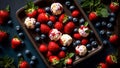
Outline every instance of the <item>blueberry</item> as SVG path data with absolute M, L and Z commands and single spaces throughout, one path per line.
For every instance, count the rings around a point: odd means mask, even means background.
M 66 51 L 68 49 L 65 47 L 61 47 L 61 50 Z
M 99 34 L 101 35 L 105 35 L 105 30 L 100 30 Z
M 35 25 L 36 28 L 39 28 L 40 26 L 40 22 L 36 22 Z
M 107 26 L 108 29 L 111 29 L 113 27 L 112 23 L 108 23 Z
M 80 20 L 79 18 L 79 23 L 82 24 L 86 21 L 84 20 L 86 19 L 82 18 Z
M 50 11 L 51 13 L 50 8 L 50 7 L 45 7 L 45 11 L 49 13 Z
M 96 24 L 95 22 L 95 27 L 98 28 L 100 28 L 101 24 L 102 23 L 98 22 Z
M 25 50 L 25 54 L 28 56 L 32 55 L 31 54 L 30 50 Z
M 40 28 L 36 28 L 35 31 L 38 33 L 40 33 Z
M 31 60 L 36 61 L 37 59 L 37 57 L 36 56 L 32 56 L 31 59 Z
M 71 2 L 70 1 L 66 1 L 65 4 L 68 8 L 71 4 Z
M 104 21 L 102 21 L 101 24 L 104 28 L 105 27 L 107 23 Z
M 36 36 L 35 39 L 36 42 L 40 42 L 40 37 L 38 36 Z
M 16 26 L 16 29 L 18 32 L 21 31 L 21 27 L 19 26 L 20 25 Z
M 91 44 L 95 49 L 98 45 L 97 42 L 98 41 L 92 41 Z
M 18 58 L 22 57 L 22 53 L 18 53 L 17 56 Z
M 24 46 L 25 44 L 25 42 L 23 41 L 21 41 L 21 45 Z
M 107 30 L 106 34 L 108 37 L 113 33 L 109 31 L 108 32 Z
M 45 34 L 41 34 L 40 36 L 41 40 L 45 40 L 46 39 L 46 35 Z
M 86 47 L 88 50 L 92 50 L 92 48 L 91 44 L 87 44 Z
M 78 18 L 73 18 L 73 22 L 76 23 L 78 22 Z
M 53 26 L 53 22 L 52 21 L 48 21 L 47 24 L 48 26 L 52 27 Z
M 103 40 L 103 45 L 107 45 L 108 43 L 108 41 L 107 40 Z
M 77 46 L 77 45 L 74 41 L 72 45 L 73 45 L 73 47 Z
M 31 60 L 30 63 L 31 66 L 34 66 L 35 64 L 35 62 Z
M 78 28 L 74 28 L 73 32 L 77 33 L 78 32 Z
M 109 23 L 110 21 L 111 23 L 115 21 L 115 18 L 114 17 L 110 17 L 109 19 Z
M 10 20 L 6 23 L 9 25 L 12 25 L 12 20 Z
M 76 40 L 75 42 L 77 46 L 78 45 L 80 44 L 80 40 Z
M 108 15 L 111 17 L 115 17 L 116 16 L 115 13 L 113 13 L 113 12 Z
M 18 32 L 18 36 L 21 38 L 24 38 L 24 34 L 21 32 L 19 34 Z
M 75 10 L 75 6 L 73 5 L 72 5 L 68 8 L 72 11 Z
M 73 20 L 73 17 L 72 16 L 68 16 L 68 20 L 71 21 Z

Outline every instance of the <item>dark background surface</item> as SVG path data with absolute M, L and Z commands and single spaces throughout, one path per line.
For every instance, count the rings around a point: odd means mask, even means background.
M 26 0 L 0 0 L 0 9 L 4 9 L 7 5 L 10 5 L 10 16 L 13 22 L 13 26 L 3 25 L 5 26 L 0 26 L 0 29 L 7 31 L 9 34 L 10 32 L 9 42 L 8 40 L 7 44 L 0 44 L 0 57 L 3 56 L 7 55 L 13 58 L 14 58 L 15 62 L 14 63 L 16 66 L 17 68 L 18 60 L 17 54 L 19 53 L 22 53 L 25 60 L 29 62 L 27 63 L 29 63 L 31 59 L 26 56 L 25 54 L 25 50 L 27 49 L 31 51 L 32 55 L 35 55 L 37 58 L 38 62 L 36 63 L 36 67 L 32 67 L 35 68 L 46 68 L 45 64 L 44 63 L 40 57 L 37 52 L 34 48 L 32 44 L 25 33 L 23 32 L 25 31 L 21 31 L 24 33 L 25 37 L 26 38 L 22 39 L 25 43 L 25 47 L 21 50 L 19 51 L 15 51 L 12 49 L 11 48 L 10 40 L 16 35 L 18 35 L 18 34 L 15 28 L 17 25 L 20 25 L 16 17 L 16 11 L 20 8 L 26 4 Z M 96 65 L 100 62 L 105 62 L 105 59 L 106 55 L 112 53 L 116 53 L 116 48 L 115 48 L 111 45 L 106 45 L 108 46 L 104 46 L 104 49 L 95 55 L 88 59 L 84 61 L 83 62 L 76 65 L 75 68 L 96 68 Z M 115 29 L 119 30 L 118 28 Z M 117 32 L 118 34 L 120 33 L 118 32 Z M 21 28 L 22 30 L 22 27 Z

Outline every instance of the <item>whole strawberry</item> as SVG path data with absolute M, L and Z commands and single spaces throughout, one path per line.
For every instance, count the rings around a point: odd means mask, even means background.
M 97 68 L 108 68 L 107 64 L 101 62 L 101 64 L 100 62 L 97 66 Z
M 50 16 L 49 19 L 51 21 L 54 23 L 56 22 L 56 17 L 54 16 Z
M 92 21 L 93 21 L 97 20 L 98 16 L 97 18 L 97 13 L 95 12 L 90 12 L 89 16 L 89 20 Z
M 82 39 L 81 43 L 82 45 L 86 45 L 88 43 L 88 39 Z
M 37 21 L 41 23 L 46 23 L 49 19 L 48 15 L 45 13 L 40 13 L 37 18 Z
M 46 11 L 42 8 L 38 8 L 38 10 L 37 10 L 39 14 L 41 13 L 45 13 Z
M 60 50 L 60 49 L 59 45 L 55 42 L 54 41 L 50 41 L 48 45 L 48 50 L 52 52 L 53 53 L 55 53 Z
M 49 62 L 53 65 L 55 65 L 59 63 L 60 61 L 60 59 L 56 56 L 50 56 L 49 58 Z
M 106 59 L 106 63 L 109 65 L 112 65 L 117 63 L 117 57 L 114 55 L 107 55 Z
M 61 58 L 65 58 L 66 54 L 64 51 L 60 51 L 58 54 L 58 57 Z
M 19 38 L 15 37 L 13 39 L 12 37 L 11 44 L 13 46 L 10 46 L 14 49 L 15 49 L 21 45 L 21 40 Z
M 27 16 L 33 18 L 37 16 L 37 11 L 38 7 L 33 4 L 35 3 L 31 2 L 28 2 L 25 8 L 25 12 Z
M 112 13 L 113 12 L 117 12 L 119 9 L 119 3 L 115 2 L 111 2 L 111 5 L 110 3 L 109 7 Z
M 46 55 L 48 58 L 53 55 L 52 52 L 48 51 Z
M 77 17 L 81 14 L 80 13 L 78 10 L 74 10 L 72 13 L 72 17 Z
M 46 33 L 44 34 L 49 33 L 50 29 L 50 27 L 49 26 L 45 24 L 41 24 L 40 27 L 41 34 L 42 33 Z
M 65 23 L 66 21 L 67 23 L 68 17 L 66 14 L 62 14 L 59 18 L 59 22 Z
M 54 25 L 54 27 L 60 31 L 62 31 L 63 27 L 63 23 L 59 22 L 56 22 Z
M 21 61 L 19 64 L 19 68 L 30 68 L 30 66 L 27 61 Z
M 9 6 L 7 6 L 6 9 L 2 10 L 0 10 L 0 25 L 2 25 L 8 18 L 10 13 L 9 12 Z
M 8 36 L 8 34 L 4 31 L 0 30 L 0 42 L 5 41 L 5 40 Z
M 65 59 L 64 64 L 67 65 L 65 64 L 70 65 L 73 63 L 73 60 L 70 58 L 66 58 L 68 59 Z
M 78 33 L 74 33 L 73 35 L 74 39 L 81 39 L 82 38 L 80 34 Z
M 113 44 L 117 43 L 119 37 L 117 36 L 119 35 L 114 34 L 110 36 L 109 39 L 110 43 L 114 43 Z
M 39 51 L 42 53 L 46 53 L 48 50 L 47 45 L 43 44 L 40 44 L 39 47 Z
M 70 34 L 73 30 L 75 28 L 75 24 L 72 22 L 68 22 L 64 27 L 64 32 L 68 34 Z

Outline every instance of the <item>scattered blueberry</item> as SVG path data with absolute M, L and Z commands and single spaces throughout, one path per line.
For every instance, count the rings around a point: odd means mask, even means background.
M 30 63 L 31 66 L 34 66 L 35 64 L 35 62 L 31 60 Z
M 31 60 L 36 61 L 37 59 L 37 57 L 36 56 L 32 56 L 31 59 Z
M 38 36 L 36 36 L 35 39 L 36 42 L 40 42 L 40 37 Z
M 115 20 L 115 18 L 114 17 L 110 17 L 109 20 L 109 22 L 114 22 Z
M 36 28 L 39 28 L 40 26 L 40 22 L 36 22 L 35 25 Z
M 18 53 L 17 56 L 18 58 L 22 57 L 22 53 Z
M 99 34 L 101 35 L 105 35 L 105 30 L 100 30 Z
M 53 22 L 52 21 L 48 21 L 47 24 L 48 26 L 52 27 L 53 26 Z
M 74 41 L 72 45 L 73 45 L 73 47 L 77 46 L 77 45 Z
M 50 7 L 45 7 L 45 11 L 48 13 L 52 12 L 50 11 Z
M 78 32 L 78 28 L 74 28 L 73 32 L 77 33 Z
M 16 26 L 16 29 L 18 32 L 21 31 L 21 27 L 19 26 L 20 25 Z
M 95 22 L 95 27 L 98 28 L 100 28 L 101 24 L 102 23 L 98 22 L 96 24 Z
M 45 40 L 46 39 L 46 35 L 45 34 L 41 34 L 40 36 L 41 40 Z
M 68 8 L 71 4 L 71 2 L 70 1 L 66 1 L 65 4 Z
M 25 44 L 25 42 L 23 41 L 21 41 L 21 45 L 24 46 Z
M 92 48 L 91 44 L 87 44 L 86 47 L 88 50 L 92 50 Z
M 71 21 L 73 20 L 73 17 L 72 16 L 68 16 L 68 20 Z
M 115 13 L 113 13 L 113 12 L 108 15 L 111 17 L 115 17 L 116 16 Z
M 105 27 L 107 23 L 104 21 L 102 21 L 101 24 L 104 28 Z
M 96 41 L 92 41 L 91 44 L 95 49 L 98 45 Z
M 73 18 L 73 22 L 76 23 L 78 22 L 78 18 Z
M 12 20 L 10 20 L 6 23 L 11 26 L 12 24 Z
M 40 33 L 40 28 L 36 28 L 35 31 L 38 33 Z
M 80 40 L 76 40 L 75 42 L 77 46 L 78 45 L 80 44 Z
M 31 54 L 30 50 L 25 50 L 25 54 L 28 56 L 32 55 Z
M 72 11 L 75 10 L 75 6 L 73 5 L 72 5 L 68 8 Z
M 79 18 L 79 23 L 82 24 L 86 21 L 84 20 L 86 19 L 82 18 L 80 20 Z
M 24 38 L 24 34 L 21 32 L 19 34 L 18 32 L 18 36 L 21 38 Z
M 108 43 L 108 41 L 107 40 L 103 40 L 103 45 L 107 45 Z
M 108 32 L 107 30 L 106 34 L 108 37 L 113 33 L 109 31 Z
M 112 23 L 108 23 L 107 26 L 108 29 L 111 29 L 113 27 Z
M 61 50 L 66 51 L 68 49 L 65 47 L 61 47 Z

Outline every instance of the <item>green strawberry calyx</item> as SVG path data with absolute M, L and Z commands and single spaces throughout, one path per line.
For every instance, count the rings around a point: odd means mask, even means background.
M 113 5 L 118 6 L 119 6 L 119 3 L 117 2 L 112 2 Z
M 68 20 L 68 16 L 65 14 L 64 16 L 63 23 L 67 22 Z
M 59 63 L 60 61 L 56 59 L 51 60 L 53 61 L 52 64 L 53 65 L 55 65 Z
M 117 57 L 114 55 L 110 55 L 111 58 L 114 63 L 117 63 Z

